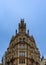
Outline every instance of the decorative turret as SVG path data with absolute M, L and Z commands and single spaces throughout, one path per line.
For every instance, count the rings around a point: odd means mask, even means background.
M 19 33 L 26 33 L 26 24 L 24 23 L 24 19 L 21 19 L 21 22 L 19 24 Z
M 26 34 L 26 24 L 24 23 L 24 19 L 21 19 L 21 20 L 18 27 L 18 31 L 17 33 L 17 29 L 15 33 L 16 35 L 13 35 L 10 41 L 9 47 L 8 47 L 6 52 L 5 55 L 4 57 L 3 55 L 2 62 L 3 60 L 2 64 L 5 65 L 40 65 L 40 54 L 39 50 L 36 45 L 36 43 L 34 37 L 29 35 L 29 29 Z M 41 65 L 42 65 L 42 64 L 41 63 Z

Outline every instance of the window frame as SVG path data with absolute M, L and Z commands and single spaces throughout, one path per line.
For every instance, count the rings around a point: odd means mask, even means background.
M 19 57 L 19 64 L 25 64 L 25 58 L 21 58 L 21 60 Z
M 19 57 L 25 57 L 25 51 L 19 51 Z

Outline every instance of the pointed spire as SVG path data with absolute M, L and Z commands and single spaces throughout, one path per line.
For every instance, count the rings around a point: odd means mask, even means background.
M 21 22 L 19 24 L 19 33 L 26 33 L 26 24 L 24 23 L 24 19 L 21 19 Z
M 44 56 L 42 56 L 41 61 L 44 59 Z
M 17 34 L 17 28 L 16 30 L 16 36 Z
M 21 24 L 24 24 L 24 19 L 21 19 Z
M 29 35 L 29 30 L 27 30 L 27 34 Z

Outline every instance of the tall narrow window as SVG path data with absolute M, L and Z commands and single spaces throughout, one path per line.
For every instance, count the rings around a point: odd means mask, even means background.
M 25 41 L 25 38 L 23 38 L 23 41 Z
M 19 52 L 19 57 L 25 57 L 25 52 Z
M 22 64 L 26 63 L 25 62 L 25 59 L 19 59 L 19 63 Z
M 22 38 L 19 38 L 19 41 L 22 41 Z

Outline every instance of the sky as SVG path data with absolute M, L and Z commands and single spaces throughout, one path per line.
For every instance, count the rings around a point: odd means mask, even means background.
M 9 45 L 12 35 L 15 35 L 15 30 L 18 29 L 18 23 L 22 20 L 20 19 L 24 19 L 25 22 L 27 26 L 26 26 L 28 31 L 29 28 L 30 32 L 30 36 L 33 35 L 36 42 L 37 46 L 38 47 L 40 52 L 40 56 L 42 56 L 43 55 L 46 59 L 46 0 L 0 0 L 0 63 L 2 58 L 2 57 L 7 49 Z

